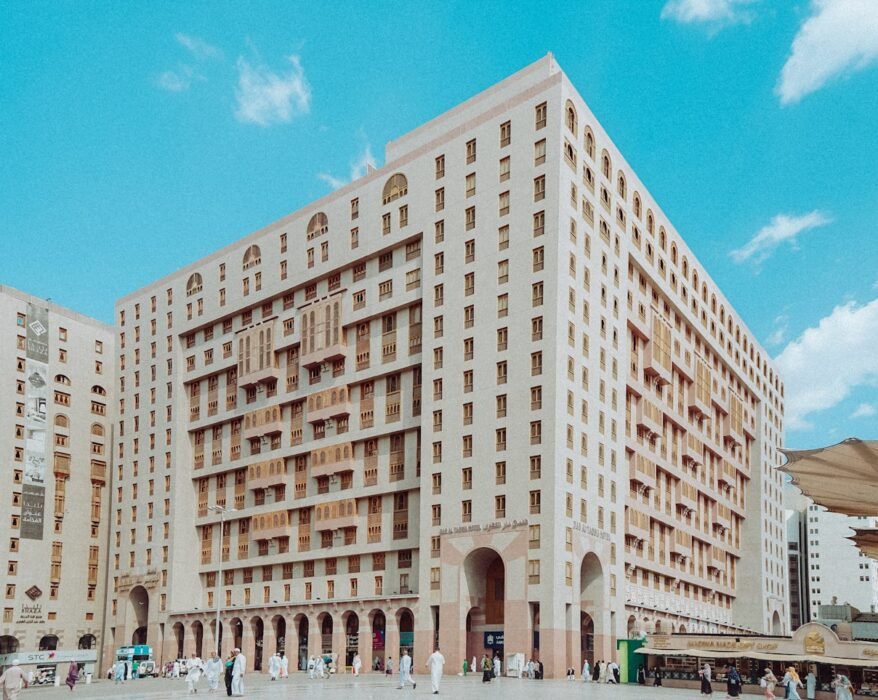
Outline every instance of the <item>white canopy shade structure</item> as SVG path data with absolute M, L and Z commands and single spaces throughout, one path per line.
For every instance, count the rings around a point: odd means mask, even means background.
M 835 445 L 811 450 L 781 450 L 789 461 L 779 469 L 791 476 L 793 482 L 807 497 L 831 511 L 856 516 L 878 516 L 878 440 L 867 441 L 856 438 L 849 438 Z

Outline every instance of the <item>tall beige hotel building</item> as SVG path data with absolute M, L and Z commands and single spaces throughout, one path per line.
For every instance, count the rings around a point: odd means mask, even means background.
M 49 301 L 0 285 L 0 472 L 0 559 L 4 568 L 2 611 L 0 626 L 0 666 L 7 666 L 14 657 L 82 661 L 90 672 L 97 658 L 104 620 L 109 501 L 109 468 L 111 457 L 114 378 L 114 329 Z
M 215 648 L 215 614 L 219 607 L 223 651 L 240 645 L 258 670 L 277 649 L 297 663 L 325 651 L 347 663 L 358 652 L 367 668 L 410 647 L 418 668 L 437 641 L 453 666 L 487 648 L 542 657 L 549 676 L 589 658 L 612 658 L 616 640 L 645 631 L 786 631 L 788 611 L 779 455 L 784 388 L 768 357 L 630 168 L 550 55 L 386 146 L 386 164 L 313 204 L 117 302 L 115 441 L 112 457 L 110 567 L 104 652 L 133 641 L 150 643 L 162 660 Z

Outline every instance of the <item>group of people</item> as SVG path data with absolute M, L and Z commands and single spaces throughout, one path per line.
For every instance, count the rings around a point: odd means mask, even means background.
M 19 659 L 13 659 L 11 664 L 0 676 L 0 690 L 2 694 L 3 700 L 18 700 L 21 688 L 27 688 L 33 680 L 33 672 L 25 674 L 20 665 Z M 79 680 L 80 670 L 77 662 L 71 661 L 68 667 L 65 684 L 72 692 Z
M 766 700 L 773 700 L 777 697 L 776 690 L 779 685 L 783 690 L 783 697 L 788 700 L 802 700 L 799 689 L 804 689 L 807 700 L 813 700 L 816 696 L 817 678 L 813 670 L 809 670 L 803 682 L 795 666 L 788 666 L 780 681 L 770 667 L 766 667 L 759 681 Z M 738 698 L 742 690 L 743 680 L 735 664 L 731 663 L 726 669 L 726 698 Z M 853 687 L 849 677 L 837 672 L 830 686 L 835 690 L 837 700 L 852 700 Z M 701 685 L 701 696 L 712 696 L 712 670 L 709 664 L 705 663 L 699 672 Z

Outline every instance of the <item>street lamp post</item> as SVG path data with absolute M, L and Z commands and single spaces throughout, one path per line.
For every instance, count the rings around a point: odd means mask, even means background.
M 217 655 L 222 658 L 221 651 L 220 640 L 221 596 L 223 586 L 222 579 L 223 568 L 222 547 L 222 543 L 224 528 L 224 522 L 226 514 L 237 512 L 237 509 L 228 509 L 223 506 L 215 505 L 208 506 L 208 510 L 219 514 L 220 518 L 219 547 L 217 582 L 216 586 L 217 594 L 216 610 L 215 637 Z

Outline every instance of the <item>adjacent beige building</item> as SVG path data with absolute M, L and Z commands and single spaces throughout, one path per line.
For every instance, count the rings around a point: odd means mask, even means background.
M 317 653 L 360 654 L 366 667 L 413 646 L 416 666 L 437 641 L 453 663 L 489 648 L 543 657 L 548 674 L 613 654 L 614 639 L 653 631 L 785 631 L 788 601 L 778 451 L 782 433 L 783 387 L 767 356 L 629 167 L 550 55 L 387 146 L 385 166 L 260 231 L 117 302 L 117 393 L 106 649 L 136 641 L 151 643 L 161 661 L 215 647 L 214 610 L 221 608 L 223 650 L 241 645 L 257 670 L 277 648 L 299 663 Z
M 4 388 L 0 398 L 0 476 L 3 492 L 0 525 L 0 557 L 5 565 L 3 611 L 0 627 L 0 658 L 28 652 L 55 650 L 86 662 L 90 655 L 67 652 L 94 650 L 93 661 L 102 642 L 108 530 L 107 466 L 112 446 L 111 418 L 114 382 L 114 329 L 56 304 L 0 285 L 0 370 Z

